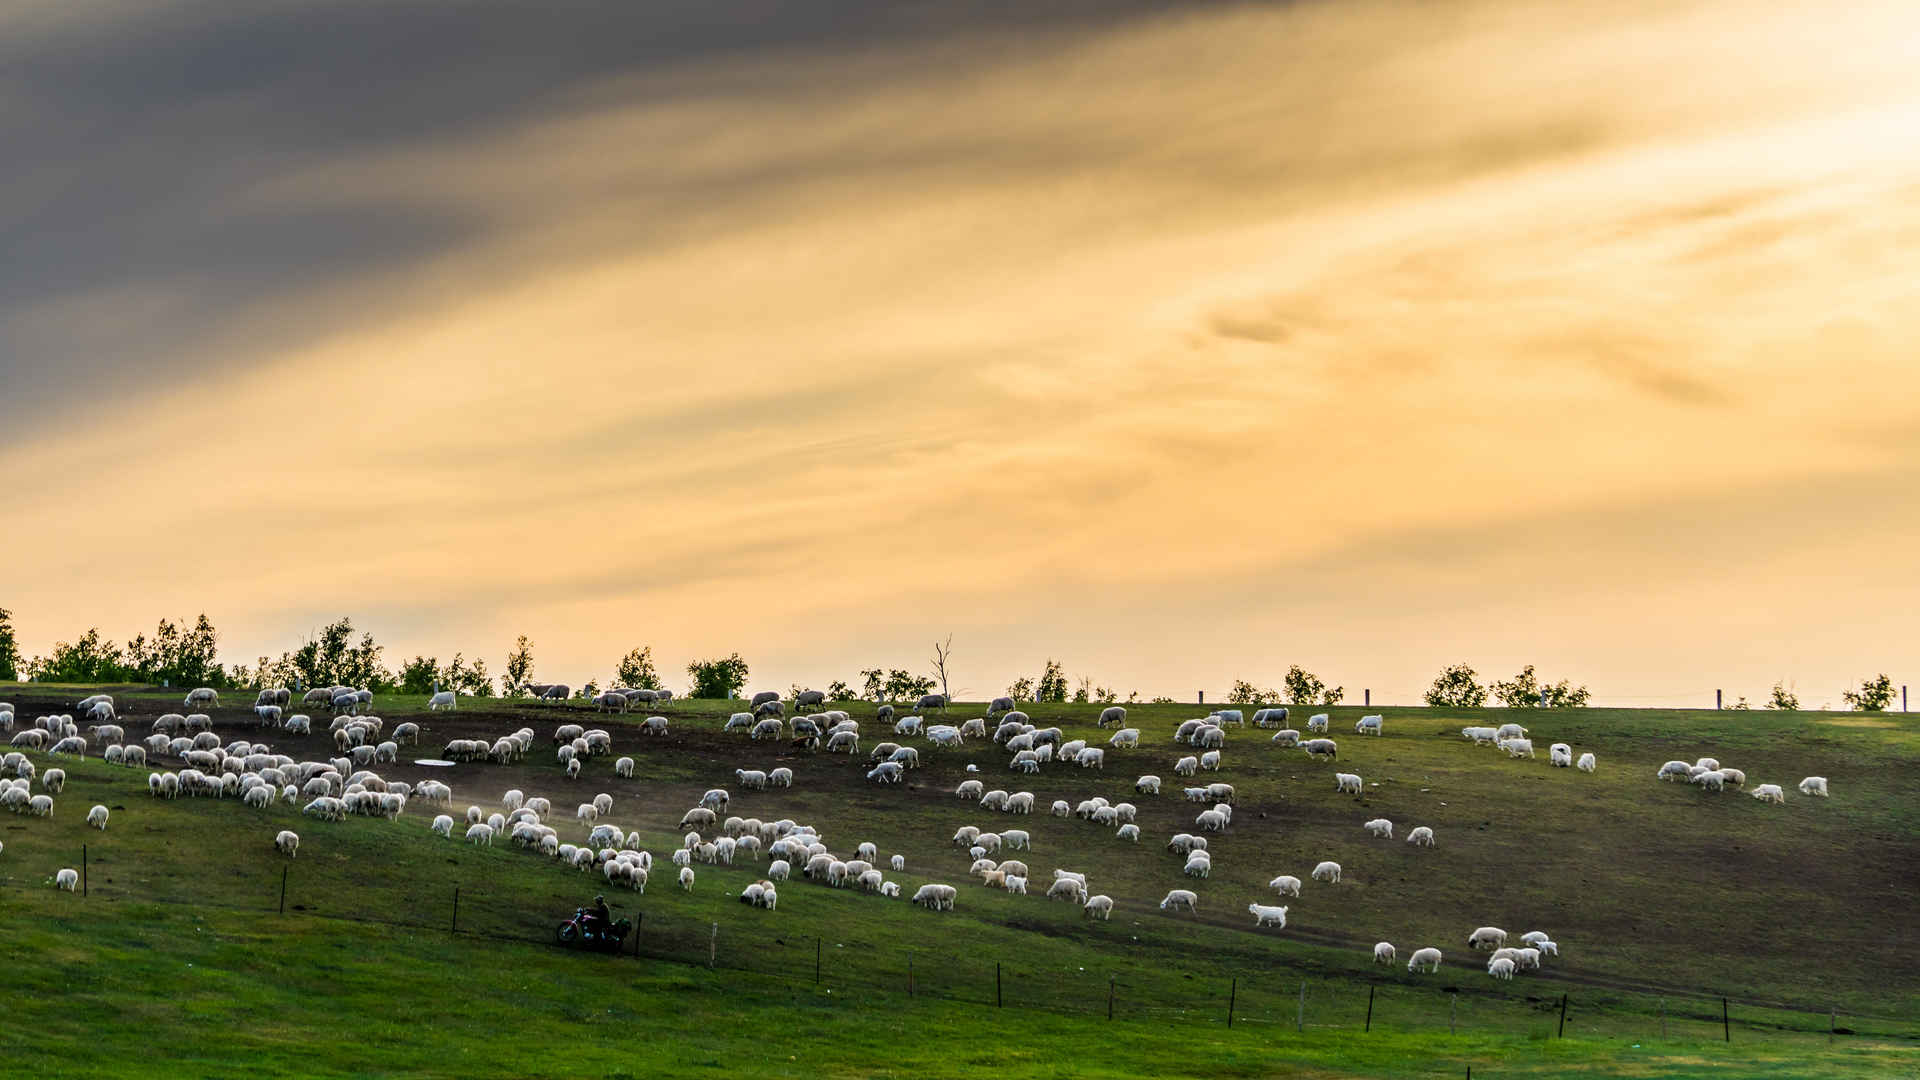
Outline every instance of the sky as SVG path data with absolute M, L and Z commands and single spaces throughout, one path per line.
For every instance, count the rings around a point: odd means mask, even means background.
M 1274 687 L 1293 663 L 1381 702 L 1409 702 L 1449 662 L 1501 677 L 1530 662 L 1615 704 L 1710 705 L 1714 687 L 1758 700 L 1783 680 L 1811 707 L 1877 671 L 1920 682 L 1920 271 L 1920 10 L 1907 0 L 1460 2 L 591 4 L 22 2 L 0 17 L 0 476 L 9 477 L 0 588 L 28 653 L 95 626 L 121 640 L 165 617 L 209 613 L 231 662 L 284 651 L 343 614 L 404 655 L 503 657 L 516 634 L 532 637 L 542 679 L 603 683 L 626 650 L 648 643 L 665 670 L 739 651 L 759 688 L 824 683 L 874 666 L 926 669 L 934 640 L 953 636 L 955 694 L 985 698 L 1052 659 L 1123 694 L 1217 697 L 1237 678 Z

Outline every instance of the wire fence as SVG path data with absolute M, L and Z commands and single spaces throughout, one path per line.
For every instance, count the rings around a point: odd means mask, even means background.
M 1070 969 L 1022 958 L 942 949 L 893 936 L 851 937 L 737 919 L 726 923 L 646 911 L 644 894 L 637 896 L 633 932 L 605 962 L 651 962 L 743 973 L 840 998 L 904 995 L 984 1008 L 1037 1010 L 1098 1020 L 1257 1027 L 1273 1031 L 1416 1031 L 1525 1036 L 1530 1039 L 1585 1037 L 1734 1042 L 1747 1037 L 1920 1039 L 1913 1021 L 1739 1000 L 1685 990 L 1658 992 L 1537 978 L 1494 985 L 1474 959 L 1417 986 L 1391 978 L 1268 970 L 1171 972 L 1100 952 Z M 557 947 L 558 918 L 508 891 L 457 885 L 443 895 L 411 895 L 403 906 L 370 908 L 352 889 L 304 880 L 298 864 L 282 867 L 276 877 L 249 876 L 245 892 L 223 886 L 173 894 L 121 871 L 108 879 L 82 848 L 76 891 L 83 901 L 150 903 L 191 909 L 378 925 L 463 940 Z M 742 907 L 742 912 L 772 922 L 779 914 Z M 257 903 L 234 900 L 254 893 Z

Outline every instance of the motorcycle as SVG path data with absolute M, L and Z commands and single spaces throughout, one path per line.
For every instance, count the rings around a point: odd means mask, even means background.
M 556 941 L 563 947 L 610 952 L 617 952 L 632 929 L 632 922 L 624 917 L 609 924 L 590 914 L 588 909 L 580 908 L 557 928 Z

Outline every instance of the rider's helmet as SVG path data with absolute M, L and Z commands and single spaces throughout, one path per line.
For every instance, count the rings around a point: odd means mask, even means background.
M 605 902 L 604 894 L 599 894 L 593 899 L 597 905 Z

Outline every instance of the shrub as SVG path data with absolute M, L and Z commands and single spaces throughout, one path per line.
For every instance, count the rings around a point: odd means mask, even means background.
M 1468 664 L 1460 663 L 1449 666 L 1438 675 L 1425 695 L 1425 701 L 1429 706 L 1455 708 L 1478 708 L 1484 706 L 1488 696 L 1488 691 L 1477 683 L 1476 672 Z

